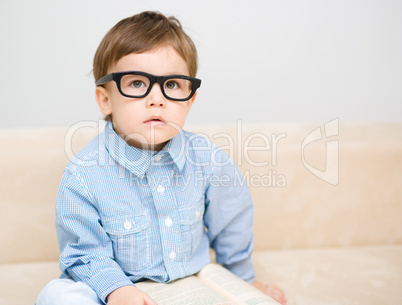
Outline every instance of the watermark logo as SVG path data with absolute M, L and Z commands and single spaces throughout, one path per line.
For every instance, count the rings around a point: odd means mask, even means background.
M 178 154 L 196 168 L 205 166 L 222 167 L 234 162 L 238 166 L 244 169 L 242 180 L 246 182 L 248 186 L 259 187 L 287 187 L 286 177 L 278 167 L 278 147 L 284 145 L 288 133 L 243 132 L 242 120 L 237 120 L 236 129 L 229 132 L 220 132 L 210 135 L 197 133 L 180 140 L 180 148 Z M 146 159 L 145 154 L 141 154 L 139 158 L 135 160 L 125 158 L 126 141 L 134 140 L 145 145 L 156 142 L 157 133 L 152 129 L 149 134 L 114 135 L 107 138 L 102 131 L 107 127 L 104 121 L 83 121 L 75 124 L 68 129 L 65 138 L 65 153 L 72 162 L 80 166 L 110 166 L 119 163 L 122 175 L 118 178 L 126 178 L 126 171 L 124 167 L 128 162 L 133 166 L 140 166 Z M 306 169 L 315 176 L 332 185 L 337 185 L 339 181 L 339 142 L 336 137 L 339 133 L 339 118 L 326 122 L 323 127 L 318 127 L 306 135 L 303 140 L 298 146 L 302 150 L 297 152 L 301 154 L 301 161 Z M 103 137 L 98 137 L 99 150 L 95 158 L 81 159 L 73 154 L 72 143 L 76 133 L 83 128 L 90 128 Z M 323 170 L 314 166 L 306 155 L 305 150 L 310 145 L 314 147 L 313 143 L 321 143 L 317 141 L 325 141 L 325 148 L 321 156 L 325 156 L 325 166 Z M 211 177 L 210 183 L 217 181 L 224 187 L 226 177 Z M 173 123 L 167 122 L 167 126 L 179 133 L 182 128 Z M 254 172 L 250 167 L 255 168 L 262 167 L 265 169 Z M 221 142 L 219 146 L 211 146 L 214 141 Z M 163 165 L 169 165 L 173 160 L 163 162 Z M 313 150 L 320 155 L 321 151 Z M 223 149 L 226 155 L 221 154 Z M 189 183 L 185 180 L 184 186 Z M 108 150 L 104 147 L 108 144 Z
M 325 156 L 325 169 L 321 170 L 313 166 L 306 161 L 305 150 L 306 146 L 312 143 L 317 141 L 322 140 L 322 131 L 320 127 L 317 128 L 307 135 L 304 139 L 302 143 L 301 154 L 303 165 L 313 174 L 324 181 L 333 185 L 337 185 L 339 181 L 339 140 L 333 140 L 334 137 L 339 135 L 339 120 L 338 118 L 328 122 L 324 126 L 324 131 L 326 143 Z

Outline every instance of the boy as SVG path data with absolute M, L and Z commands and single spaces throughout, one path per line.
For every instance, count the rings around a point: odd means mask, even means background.
M 59 263 L 64 277 L 49 283 L 38 297 L 37 305 L 92 304 L 126 305 L 137 304 L 156 304 L 151 298 L 132 284 L 145 279 L 167 282 L 196 273 L 210 261 L 209 248 L 215 249 L 217 262 L 278 300 L 285 304 L 283 292 L 278 287 L 254 282 L 254 272 L 251 260 L 253 208 L 249 191 L 244 184 L 236 185 L 234 176 L 239 172 L 231 159 L 220 149 L 202 137 L 181 130 L 202 81 L 195 78 L 197 69 L 197 53 L 194 45 L 177 20 L 154 12 L 144 12 L 119 22 L 104 37 L 95 55 L 93 70 L 97 86 L 95 92 L 97 103 L 108 122 L 103 132 L 86 146 L 70 163 L 65 170 L 56 201 L 56 227 L 61 254 Z M 225 177 L 225 183 L 216 183 L 220 177 Z

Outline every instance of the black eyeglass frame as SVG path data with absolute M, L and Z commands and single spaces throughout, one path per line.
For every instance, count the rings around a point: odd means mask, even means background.
M 157 76 L 140 71 L 126 71 L 120 72 L 111 73 L 99 79 L 96 83 L 97 87 L 111 81 L 115 82 L 120 93 L 122 95 L 129 98 L 142 98 L 148 95 L 152 88 L 155 83 L 158 83 L 165 98 L 174 101 L 182 102 L 187 101 L 193 97 L 196 91 L 201 85 L 201 81 L 200 79 L 182 75 Z M 150 85 L 146 92 L 142 95 L 136 96 L 125 94 L 121 89 L 121 79 L 126 75 L 131 75 L 139 75 L 147 77 L 150 81 Z M 184 79 L 190 81 L 192 85 L 192 89 L 190 94 L 187 98 L 181 99 L 169 97 L 165 92 L 163 84 L 170 79 Z

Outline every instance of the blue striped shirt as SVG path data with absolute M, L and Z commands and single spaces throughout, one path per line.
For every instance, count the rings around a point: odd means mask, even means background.
M 103 131 L 70 161 L 64 172 L 56 202 L 56 227 L 60 250 L 60 267 L 64 276 L 71 275 L 74 280 L 86 282 L 105 303 L 107 295 L 116 289 L 146 279 L 162 282 L 167 282 L 196 273 L 210 261 L 209 247 L 216 251 L 216 261 L 248 282 L 254 281 L 254 271 L 251 259 L 253 239 L 253 206 L 248 188 L 238 169 L 226 153 L 206 138 L 183 130 L 159 152 L 138 149 L 128 145 L 113 129 L 112 124 L 108 123 Z

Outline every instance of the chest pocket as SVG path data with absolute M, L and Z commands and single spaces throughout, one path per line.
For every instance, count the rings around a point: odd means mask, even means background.
M 201 239 L 204 232 L 203 217 L 205 208 L 204 203 L 204 199 L 195 203 L 193 203 L 185 207 L 179 209 L 180 224 L 183 243 L 183 247 L 184 255 L 185 259 L 189 259 L 193 255 L 200 245 Z
M 102 220 L 103 226 L 105 230 L 108 234 L 112 242 L 115 261 L 121 266 L 124 271 L 137 271 L 146 267 L 150 262 L 150 217 L 146 212 L 136 215 L 132 215 L 113 217 L 108 217 Z

